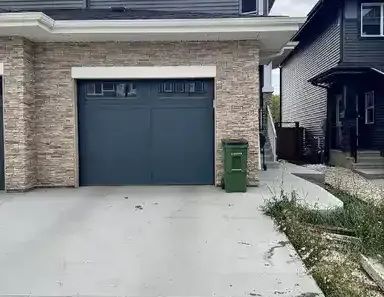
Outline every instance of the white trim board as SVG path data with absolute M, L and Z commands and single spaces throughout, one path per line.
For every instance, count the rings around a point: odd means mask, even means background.
M 0 62 L 0 75 L 1 77 L 4 73 L 4 70 L 3 63 Z
M 131 67 L 127 67 L 72 67 L 72 78 L 77 79 L 163 79 L 192 78 L 216 78 L 216 66 L 145 66 Z
M 0 36 L 17 36 L 24 37 L 32 41 L 41 42 L 49 41 L 58 42 L 125 41 L 194 41 L 199 40 L 203 41 L 249 40 L 256 40 L 261 42 L 266 49 L 280 50 L 283 45 L 288 41 L 304 22 L 305 18 L 285 17 L 248 17 L 188 19 L 148 19 L 130 20 L 126 19 L 120 20 L 55 20 L 40 12 L 13 12 L 9 13 L 0 13 Z

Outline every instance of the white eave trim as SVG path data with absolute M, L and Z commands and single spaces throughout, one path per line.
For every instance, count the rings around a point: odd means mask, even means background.
M 23 12 L 21 13 L 0 13 L 0 28 L 13 27 L 26 27 L 37 26 L 48 31 L 50 31 L 54 28 L 55 22 L 53 19 L 43 13 L 39 12 Z
M 226 18 L 204 19 L 172 19 L 150 20 L 93 20 L 55 21 L 54 31 L 62 33 L 82 33 L 86 32 L 93 33 L 102 33 L 112 31 L 118 33 L 126 32 L 131 33 L 198 33 L 221 32 L 264 32 L 278 30 L 290 30 L 297 27 L 303 18 L 275 17 L 256 17 L 246 18 Z
M 39 12 L 17 12 L 15 13 L 0 13 L 0 36 L 20 35 L 23 36 L 31 32 L 27 30 L 33 30 L 37 40 L 51 39 L 56 40 L 67 37 L 71 34 L 79 35 L 86 34 L 172 34 L 178 33 L 186 35 L 195 33 L 199 34 L 220 33 L 256 33 L 282 31 L 296 31 L 304 21 L 306 19 L 301 18 L 281 17 L 252 17 L 230 18 L 194 19 L 163 19 L 141 20 L 59 20 L 55 21 L 43 13 Z M 253 39 L 257 39 L 257 34 L 255 34 Z
M 138 67 L 72 67 L 71 76 L 75 79 L 161 79 L 194 78 L 216 78 L 216 66 L 144 66 Z

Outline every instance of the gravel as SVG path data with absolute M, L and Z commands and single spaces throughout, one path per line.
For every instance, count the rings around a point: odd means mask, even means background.
M 328 167 L 325 173 L 325 183 L 329 185 L 338 190 L 345 192 L 362 200 L 371 203 L 375 204 L 384 201 L 384 186 L 366 179 L 358 174 L 349 169 L 337 167 L 332 168 Z

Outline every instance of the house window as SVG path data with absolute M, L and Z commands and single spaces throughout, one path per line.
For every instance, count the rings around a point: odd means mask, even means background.
M 241 13 L 245 14 L 254 13 L 257 11 L 257 4 L 258 0 L 241 0 Z M 259 0 L 261 1 L 263 0 Z
M 374 105 L 374 91 L 370 91 L 370 92 L 365 93 L 365 124 L 374 124 L 374 112 L 375 114 Z
M 366 37 L 384 37 L 384 3 L 363 3 L 361 7 L 361 36 Z

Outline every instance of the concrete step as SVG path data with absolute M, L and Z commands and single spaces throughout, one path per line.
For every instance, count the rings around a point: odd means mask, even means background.
M 375 157 L 381 157 L 381 152 L 376 150 L 364 150 L 362 151 L 358 151 L 358 157 L 368 157 L 366 156 Z
M 267 170 L 270 169 L 274 168 L 278 168 L 280 167 L 280 163 L 278 162 L 268 161 L 268 162 L 266 161 Z
M 368 179 L 380 179 L 384 178 L 384 168 L 377 169 L 373 168 L 361 168 L 353 170 L 355 171 L 355 172 Z
M 379 156 L 364 155 L 362 156 L 358 156 L 358 162 L 384 162 L 384 158 Z M 352 160 L 354 159 L 352 158 L 351 158 Z
M 384 170 L 384 162 L 380 161 L 376 161 L 378 162 L 360 162 L 352 164 L 352 167 L 357 169 L 360 168 L 377 168 L 375 169 L 383 168 Z
M 268 161 L 274 161 L 274 156 L 271 154 L 266 154 L 265 156 L 265 160 Z M 261 156 L 262 158 L 264 157 L 262 156 Z

